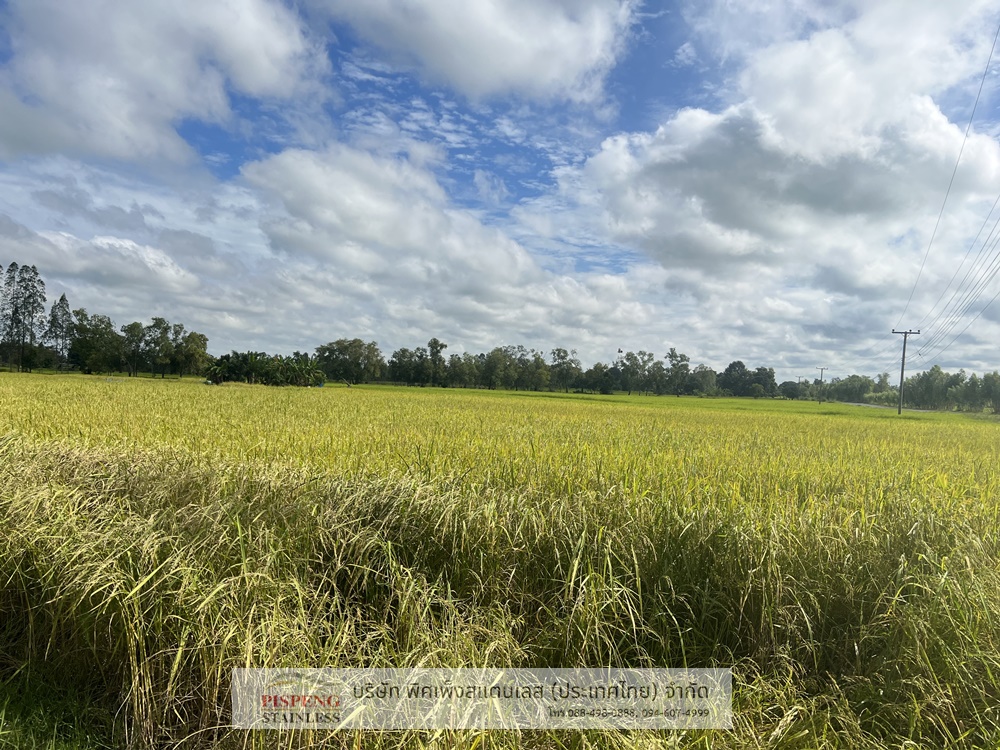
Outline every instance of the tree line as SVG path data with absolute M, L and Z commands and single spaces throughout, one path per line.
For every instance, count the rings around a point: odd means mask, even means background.
M 910 408 L 936 410 L 952 410 L 982 412 L 985 408 L 1000 414 L 1000 373 L 995 371 L 979 376 L 975 373 L 967 374 L 963 369 L 953 373 L 946 372 L 938 364 L 904 379 L 903 405 Z M 890 375 L 884 372 L 875 378 L 856 374 L 841 379 L 836 377 L 824 385 L 815 380 L 812 384 L 781 383 L 779 389 L 786 398 L 815 398 L 852 403 L 867 403 L 885 406 L 897 406 L 899 397 L 898 387 L 889 383 Z
M 721 374 L 702 364 L 692 368 L 688 356 L 672 348 L 661 358 L 647 351 L 629 352 L 620 351 L 612 363 L 597 362 L 585 370 L 573 349 L 556 348 L 547 353 L 519 345 L 498 346 L 487 352 L 444 355 L 448 345 L 434 337 L 423 347 L 397 349 L 386 361 L 376 342 L 344 338 L 316 348 L 317 364 L 328 379 L 353 384 L 368 382 L 388 382 L 407 385 L 537 391 L 571 391 L 610 394 L 620 391 L 656 395 L 693 395 L 778 396 L 773 368 L 759 367 L 751 371 L 742 361 L 734 361 Z
M 290 356 L 251 351 L 215 356 L 208 354 L 208 337 L 160 317 L 117 327 L 108 316 L 72 308 L 63 293 L 45 315 L 46 286 L 35 266 L 12 263 L 5 269 L 0 264 L 0 359 L 10 370 L 69 369 L 90 373 L 125 372 L 132 377 L 144 371 L 160 377 L 198 375 L 213 383 L 236 382 L 273 385 L 318 386 L 328 380 L 352 385 L 362 383 L 391 383 L 419 386 L 565 392 L 719 396 L 801 399 L 896 405 L 899 391 L 885 372 L 875 378 L 856 374 L 822 383 L 820 379 L 776 382 L 773 368 L 761 366 L 752 369 L 738 359 L 719 372 L 704 364 L 692 367 L 690 357 L 672 348 L 661 357 L 647 351 L 621 351 L 611 363 L 598 362 L 585 369 L 573 349 L 557 348 L 545 352 L 518 345 L 499 346 L 482 353 L 446 353 L 448 345 L 435 337 L 424 346 L 397 349 L 386 359 L 375 341 L 342 338 L 317 347 L 314 354 L 296 352 Z M 949 373 L 936 366 L 905 379 L 904 405 L 913 408 L 1000 412 L 1000 373 L 975 374 Z
M 49 314 L 45 315 L 46 294 L 45 285 L 35 266 L 22 265 L 12 262 L 5 270 L 0 266 L 4 284 L 0 288 L 0 359 L 10 369 L 29 372 L 36 369 L 76 369 L 86 373 L 125 372 L 132 376 L 148 371 L 154 376 L 202 374 L 213 359 L 207 352 L 208 339 L 204 334 L 186 330 L 183 324 L 172 324 L 162 317 L 153 317 L 150 323 L 133 322 L 117 328 L 109 316 L 89 313 L 85 308 L 72 310 L 65 294 L 52 304 Z
M 774 368 L 759 366 L 752 369 L 738 359 L 719 372 L 704 364 L 691 367 L 690 357 L 671 348 L 661 359 L 648 351 L 620 352 L 612 363 L 597 362 L 585 370 L 574 350 L 555 348 L 548 353 L 519 346 L 501 346 L 484 353 L 445 354 L 448 345 L 434 337 L 423 347 L 398 349 L 386 360 L 375 341 L 343 338 L 316 348 L 315 363 L 327 379 L 351 384 L 388 382 L 404 385 L 539 391 L 543 390 L 609 394 L 618 392 L 658 395 L 725 396 L 830 401 L 895 406 L 900 392 L 886 371 L 873 378 L 856 374 L 840 378 L 776 382 Z M 1000 374 L 996 371 L 982 375 L 946 372 L 938 365 L 909 377 L 904 381 L 904 405 L 911 408 L 980 411 L 987 408 L 1000 414 Z

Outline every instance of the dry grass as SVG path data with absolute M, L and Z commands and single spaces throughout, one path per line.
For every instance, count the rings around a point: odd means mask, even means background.
M 1000 621 L 996 425 L 931 414 L 900 420 L 881 412 L 829 406 L 637 398 L 586 399 L 405 389 L 278 389 L 13 375 L 0 378 L 0 551 L 0 674 L 85 696 L 93 725 L 120 746 L 335 747 L 988 747 L 1000 743 Z M 736 680 L 733 732 L 293 734 L 231 732 L 227 727 L 229 669 L 238 666 L 417 666 L 733 666 Z

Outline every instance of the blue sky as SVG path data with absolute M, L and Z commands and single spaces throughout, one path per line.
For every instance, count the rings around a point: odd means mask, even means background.
M 924 329 L 911 344 L 912 367 L 1000 369 L 1000 310 L 985 305 L 999 291 L 991 209 L 1000 188 L 995 59 L 934 242 L 930 243 L 1000 18 L 1000 0 L 828 2 L 767 0 L 643 3 L 632 0 L 338 0 L 110 1 L 7 0 L 0 9 L 0 262 L 36 263 L 52 299 L 65 292 L 73 306 L 110 315 L 119 325 L 159 315 L 208 335 L 213 353 L 250 348 L 289 353 L 343 337 L 376 339 L 385 353 L 439 337 L 452 353 L 510 344 L 575 348 L 585 363 L 611 360 L 619 348 L 666 354 L 671 346 L 719 370 L 735 359 L 776 368 L 782 380 L 828 368 L 829 377 L 897 369 L 899 343 L 892 326 Z

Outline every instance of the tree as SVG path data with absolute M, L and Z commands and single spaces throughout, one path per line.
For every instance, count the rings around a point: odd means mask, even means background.
M 622 388 L 627 391 L 627 395 L 631 395 L 632 391 L 640 389 L 645 379 L 646 373 L 648 369 L 648 361 L 644 363 L 643 358 L 633 352 L 629 351 L 618 359 L 617 366 L 620 373 L 620 381 Z M 648 354 L 645 352 L 640 352 L 640 354 Z
M 470 352 L 464 352 L 462 358 L 464 367 L 469 375 L 469 381 L 470 385 L 478 386 L 481 380 L 484 355 L 477 355 Z
M 983 408 L 983 396 L 981 382 L 977 375 L 974 372 L 968 379 L 961 390 L 961 402 L 964 409 L 977 412 L 981 412 Z
M 206 368 L 205 374 L 207 379 L 214 384 L 218 384 L 232 380 L 232 363 L 233 359 L 231 354 L 227 354 L 213 359 Z
M 764 392 L 764 395 L 772 397 L 777 395 L 777 385 L 773 368 L 767 368 L 762 366 L 755 369 L 751 377 L 751 386 L 754 384 L 760 384 Z
M 16 331 L 19 325 L 19 312 L 17 308 L 17 293 L 19 265 L 13 261 L 8 267 L 5 274 L 3 287 L 0 291 L 0 343 L 3 347 L 7 364 L 11 365 L 16 338 Z
M 613 394 L 616 381 L 614 370 L 602 362 L 597 362 L 589 369 L 584 373 L 582 378 L 585 388 L 593 392 L 598 392 L 602 394 Z
M 446 380 L 449 386 L 465 388 L 478 385 L 479 379 L 479 360 L 477 356 L 469 352 L 461 354 L 453 354 L 449 357 Z
M 304 387 L 320 385 L 325 381 L 325 375 L 318 366 L 318 360 L 310 355 L 296 351 L 291 357 L 276 355 L 269 357 L 265 354 L 261 359 L 263 363 L 263 368 L 255 380 L 261 384 L 275 386 L 293 386 Z
M 943 405 L 952 410 L 961 403 L 962 390 L 966 382 L 967 376 L 964 369 L 960 369 L 958 373 L 948 375 L 945 385 L 946 389 L 943 398 Z
M 361 361 L 361 376 L 362 382 L 373 382 L 381 379 L 386 369 L 386 363 L 383 355 L 375 341 L 368 341 L 363 347 Z
M 792 400 L 800 398 L 800 393 L 801 391 L 799 382 L 789 380 L 781 383 L 778 387 L 779 394 L 784 398 Z
M 178 372 L 181 377 L 186 373 L 203 374 L 209 363 L 210 359 L 207 351 L 208 341 L 207 336 L 201 333 L 191 331 L 184 334 L 175 350 L 178 364 Z M 307 364 L 309 370 L 318 369 L 313 361 L 306 355 L 298 354 L 296 361 L 300 370 L 306 369 Z M 301 358 L 305 357 L 305 363 Z
M 517 373 L 517 365 L 513 347 L 496 347 L 485 355 L 482 365 L 481 376 L 483 385 L 490 389 L 512 389 L 516 383 Z
M 993 413 L 1000 413 L 1000 373 L 994 371 L 983 375 L 980 389 L 981 397 L 984 403 L 989 406 Z
M 689 375 L 689 392 L 705 395 L 716 395 L 718 391 L 717 378 L 716 372 L 711 368 L 703 364 L 699 364 Z
M 4 284 L 0 297 L 0 342 L 4 344 L 9 365 L 15 354 L 20 369 L 25 369 L 25 356 L 28 348 L 33 348 L 44 336 L 44 307 L 46 299 L 44 282 L 41 278 L 35 266 L 20 265 L 13 261 L 6 271 Z
M 912 376 L 906 379 L 904 387 L 904 399 L 906 404 L 918 408 L 925 408 L 932 409 L 939 408 L 945 404 L 950 383 L 948 374 L 944 372 L 939 365 L 934 365 L 929 370 Z M 961 377 L 964 379 L 964 372 Z
M 264 383 L 267 379 L 269 369 L 271 364 L 269 356 L 264 352 L 247 351 L 249 352 L 240 353 L 237 357 L 238 364 L 242 371 L 244 380 L 250 384 Z
M 876 383 L 869 377 L 854 374 L 842 379 L 835 378 L 830 382 L 826 396 L 832 400 L 854 403 L 863 403 L 868 393 L 872 392 Z
M 427 348 L 429 355 L 429 381 L 431 385 L 443 385 L 445 382 L 446 370 L 444 358 L 442 354 L 443 350 L 448 346 L 435 337 L 428 341 Z
M 651 392 L 658 396 L 663 395 L 669 392 L 669 378 L 667 368 L 663 362 L 659 360 L 655 360 L 650 365 L 646 374 L 646 388 Z
M 147 330 L 142 323 L 136 321 L 121 327 L 121 332 L 123 336 L 123 355 L 127 372 L 130 377 L 137 376 L 140 369 L 145 363 L 147 346 Z
M 231 381 L 277 386 L 294 386 L 305 387 L 322 385 L 325 381 L 324 374 L 318 365 L 318 359 L 307 354 L 298 351 L 288 357 L 277 355 L 270 356 L 263 352 L 233 352 L 210 361 L 210 357 L 206 354 L 206 364 L 203 371 L 206 377 L 214 384 Z M 202 334 L 190 332 L 184 338 L 180 349 L 186 348 L 200 352 L 202 341 L 207 342 L 207 338 Z
M 810 392 L 815 399 L 820 403 L 830 399 L 829 394 L 832 385 L 834 381 L 839 379 L 835 378 L 825 381 L 823 379 L 823 373 L 820 378 L 814 378 L 810 388 Z
M 431 378 L 430 357 L 427 347 L 416 347 L 413 352 L 413 383 L 423 386 L 429 383 Z
M 172 330 L 170 325 L 163 317 L 154 317 L 145 330 L 145 338 L 147 345 L 147 353 L 153 377 L 158 371 L 162 379 L 172 362 L 174 346 L 172 339 Z
M 570 388 L 580 375 L 582 371 L 580 362 L 576 357 L 576 350 L 568 351 L 562 348 L 555 348 L 550 353 L 550 382 L 554 388 L 563 390 L 568 393 Z
M 531 350 L 528 355 L 520 364 L 522 372 L 520 380 L 526 390 L 539 391 L 548 388 L 551 376 L 550 368 L 542 352 Z
M 90 315 L 82 308 L 74 311 L 73 339 L 70 345 L 69 360 L 86 373 L 115 372 L 120 370 L 122 364 L 123 346 L 123 338 L 117 331 L 111 319 L 103 315 Z
M 342 338 L 315 348 L 316 359 L 327 378 L 333 381 L 343 381 L 353 385 L 380 379 L 385 368 L 385 361 L 375 341 L 366 343 L 358 338 L 348 339 Z
M 185 325 L 177 323 L 170 326 L 170 369 L 172 373 L 176 373 L 180 376 L 183 376 L 182 349 L 185 333 Z
M 511 374 L 511 386 L 516 390 L 530 390 L 531 368 L 531 354 L 522 344 L 517 346 L 507 347 L 512 365 Z
M 27 347 L 33 348 L 44 336 L 44 306 L 46 301 L 45 286 L 35 266 L 22 265 L 19 269 L 12 308 L 12 322 L 14 326 L 15 341 L 18 347 L 18 361 L 21 369 L 30 369 L 25 359 Z
M 395 382 L 410 384 L 414 383 L 415 358 L 413 352 L 406 348 L 402 348 L 392 353 L 388 365 L 390 379 Z
M 753 375 L 748 369 L 742 361 L 734 361 L 729 364 L 724 372 L 719 376 L 718 381 L 719 387 L 728 392 L 734 396 L 745 396 L 750 395 L 750 386 L 753 381 Z
M 62 362 L 67 361 L 74 321 L 66 295 L 62 294 L 58 300 L 53 303 L 45 332 L 45 339 L 54 349 L 58 358 Z
M 689 356 L 678 352 L 672 346 L 665 358 L 668 360 L 669 366 L 667 369 L 667 386 L 668 392 L 672 393 L 679 397 L 687 382 L 689 371 Z
M 470 380 L 462 355 L 456 353 L 449 356 L 446 365 L 446 370 L 445 383 L 450 387 L 468 387 Z

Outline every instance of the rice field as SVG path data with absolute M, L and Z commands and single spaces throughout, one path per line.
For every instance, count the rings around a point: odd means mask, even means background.
M 1000 460 L 1000 423 L 946 414 L 916 414 L 815 403 L 344 387 L 293 389 L 162 381 L 0 373 L 0 747 L 873 748 L 1000 747 Z M 673 732 L 248 732 L 228 729 L 230 671 L 238 666 L 437 667 L 733 667 L 734 730 Z

